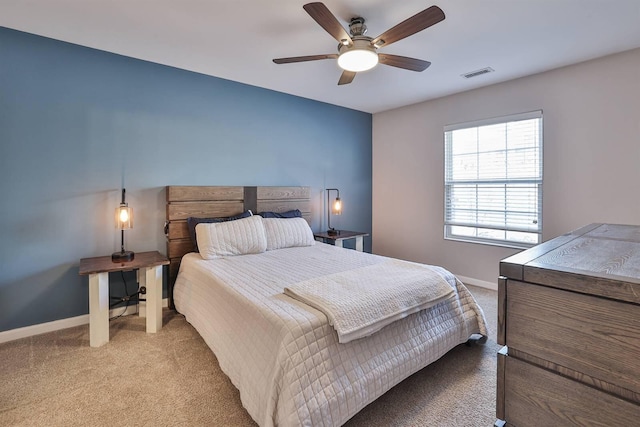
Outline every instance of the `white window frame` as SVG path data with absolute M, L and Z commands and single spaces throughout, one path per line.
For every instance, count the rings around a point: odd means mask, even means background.
M 516 248 L 529 248 L 542 242 L 542 196 L 543 174 L 543 123 L 542 110 L 445 126 L 444 131 L 445 158 L 444 219 L 444 236 L 446 240 L 452 240 Z M 453 172 L 452 133 L 457 130 L 476 128 L 492 125 L 503 124 L 532 119 L 539 119 L 538 137 L 538 164 L 531 176 L 521 177 L 514 179 L 507 177 L 492 179 L 453 179 Z M 492 214 L 504 212 L 504 223 L 500 224 L 492 223 L 482 223 L 481 213 L 486 212 L 478 208 L 478 202 L 470 212 L 468 208 L 456 210 L 455 203 L 452 195 L 455 188 L 463 188 L 474 187 L 477 195 L 481 189 L 498 188 L 504 188 L 504 209 L 493 210 Z M 509 223 L 508 214 L 520 214 L 520 212 L 512 211 L 507 207 L 507 189 L 513 190 L 519 186 L 526 185 L 534 188 L 535 208 L 525 212 L 536 217 L 531 223 L 523 224 Z M 465 216 L 460 214 L 463 210 L 475 216 L 475 220 L 465 221 L 453 220 Z M 486 237 L 481 234 L 497 234 L 494 230 L 504 232 L 504 238 Z M 504 150 L 506 159 L 510 151 L 508 138 Z M 526 238 L 534 241 L 526 242 L 521 240 L 526 233 Z M 511 240 L 507 236 L 519 236 L 520 239 Z M 476 154 L 480 154 L 483 150 L 477 146 Z M 532 196 L 531 191 L 527 195 Z

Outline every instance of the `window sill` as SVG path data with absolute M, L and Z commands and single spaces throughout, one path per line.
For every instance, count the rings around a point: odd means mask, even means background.
M 483 245 L 488 246 L 492 246 L 523 250 L 528 249 L 535 246 L 539 244 L 539 243 L 530 244 L 526 243 L 509 242 L 503 241 L 498 241 L 478 239 L 459 237 L 445 236 L 444 239 L 446 240 L 465 243 L 470 243 Z

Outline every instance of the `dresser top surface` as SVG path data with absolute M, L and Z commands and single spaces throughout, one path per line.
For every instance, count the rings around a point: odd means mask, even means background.
M 597 228 L 574 239 L 558 247 L 535 259 L 533 263 L 539 265 L 545 265 L 555 268 L 567 268 L 581 270 L 591 273 L 607 274 L 634 278 L 640 278 L 640 227 L 603 224 Z
M 502 260 L 500 264 L 500 274 L 509 278 L 543 284 L 560 288 L 564 287 L 563 281 L 559 279 L 562 274 L 585 276 L 602 279 L 599 283 L 600 288 L 606 288 L 610 286 L 618 286 L 621 282 L 630 284 L 628 290 L 632 296 L 640 287 L 640 226 L 611 224 L 592 224 L 551 240 Z M 640 302 L 640 293 L 636 296 Z

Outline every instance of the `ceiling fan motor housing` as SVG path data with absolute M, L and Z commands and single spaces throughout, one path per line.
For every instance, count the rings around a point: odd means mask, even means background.
M 351 21 L 349 25 L 350 32 L 352 36 L 362 36 L 366 34 L 367 30 L 367 28 L 365 24 L 365 19 L 361 17 L 356 17 L 351 19 Z
M 354 36 L 352 38 L 353 44 L 350 45 L 338 44 L 338 53 L 341 54 L 347 51 L 356 49 L 361 50 L 368 50 L 376 53 L 377 50 L 375 46 L 371 44 L 372 38 L 367 36 Z

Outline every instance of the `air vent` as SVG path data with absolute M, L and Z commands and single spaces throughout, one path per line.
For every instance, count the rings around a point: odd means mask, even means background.
M 468 79 L 471 78 L 488 73 L 496 71 L 489 67 L 485 68 L 481 69 L 463 74 L 461 76 Z

